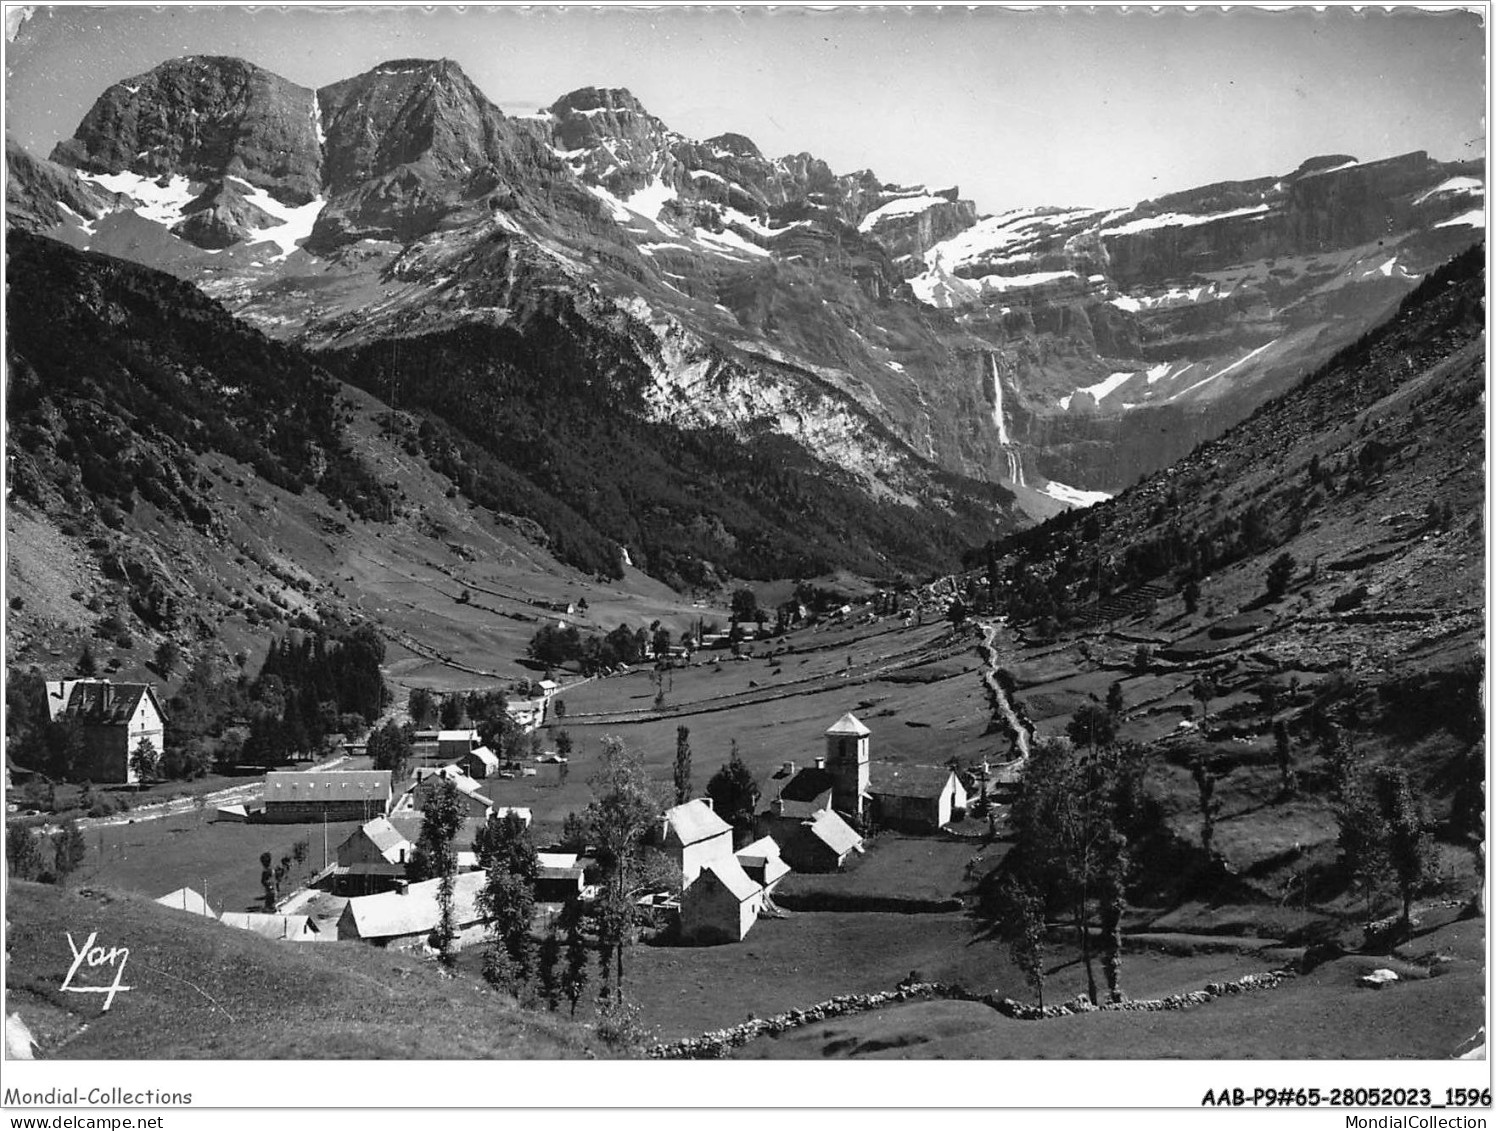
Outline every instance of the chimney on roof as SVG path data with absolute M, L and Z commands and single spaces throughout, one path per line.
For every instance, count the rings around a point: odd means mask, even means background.
M 816 770 L 825 770 L 826 766 L 826 758 L 823 756 L 817 756 L 814 763 Z
M 787 761 L 783 763 L 782 772 L 784 776 L 793 777 L 796 772 L 796 765 L 794 761 Z
M 403 896 L 408 893 L 408 881 L 403 879 L 396 879 L 395 884 L 395 890 L 399 895 Z

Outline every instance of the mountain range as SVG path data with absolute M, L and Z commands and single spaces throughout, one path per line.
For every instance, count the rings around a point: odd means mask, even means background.
M 1170 461 L 1308 372 L 1385 315 L 1424 273 L 1480 238 L 1483 226 L 1482 163 L 1440 163 L 1419 152 L 1370 162 L 1333 154 L 1251 180 L 1210 185 L 1119 209 L 1051 207 L 984 216 L 955 189 L 885 183 L 869 170 L 840 175 L 809 153 L 769 159 L 739 133 L 697 141 L 674 132 L 626 90 L 582 88 L 531 117 L 506 116 L 449 60 L 404 59 L 312 92 L 239 59 L 191 56 L 112 86 L 10 202 L 54 236 L 181 274 L 266 331 L 328 353 L 460 327 L 525 326 L 539 295 L 562 292 L 594 336 L 616 340 L 651 370 L 651 415 L 675 423 L 780 432 L 856 470 L 869 485 L 912 454 L 975 479 L 1112 493 Z M 69 190 L 31 205 L 25 186 L 56 179 Z M 866 439 L 865 418 L 888 430 L 895 450 Z

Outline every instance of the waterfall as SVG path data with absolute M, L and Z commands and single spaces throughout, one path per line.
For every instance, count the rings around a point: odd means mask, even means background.
M 998 440 L 1006 458 L 1009 481 L 1017 486 L 1026 486 L 1021 455 L 1019 451 L 1013 446 L 1007 431 L 1003 408 L 1003 392 L 996 354 L 988 353 L 993 400 L 992 419 L 998 435 Z

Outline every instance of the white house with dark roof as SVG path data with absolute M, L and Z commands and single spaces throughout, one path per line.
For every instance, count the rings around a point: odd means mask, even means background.
M 675 860 L 681 869 L 683 887 L 690 887 L 705 864 L 733 856 L 733 828 L 714 812 L 710 799 L 699 798 L 671 808 L 662 815 L 657 838 L 660 848 Z
M 682 940 L 695 946 L 742 941 L 754 923 L 763 904 L 764 889 L 751 878 L 733 855 L 705 862 L 692 883 L 687 886 L 680 897 L 680 930 Z
M 141 683 L 116 683 L 106 679 L 76 679 L 46 682 L 47 702 L 50 722 L 73 718 L 81 724 L 84 751 L 75 775 L 97 783 L 133 783 L 140 779 L 131 756 L 142 740 L 149 741 L 158 756 L 164 751 L 165 711 L 152 685 Z

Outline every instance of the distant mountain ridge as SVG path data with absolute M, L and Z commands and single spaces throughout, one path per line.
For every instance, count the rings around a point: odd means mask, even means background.
M 626 347 L 654 374 L 654 416 L 724 429 L 740 441 L 768 430 L 803 446 L 834 433 L 834 462 L 855 468 L 869 494 L 901 493 L 891 466 L 930 461 L 953 473 L 1008 484 L 1031 515 L 1117 489 L 1190 449 L 1303 376 L 1386 314 L 1425 273 L 1482 236 L 1484 186 L 1475 163 L 1445 164 L 1418 153 L 1365 163 L 1338 154 L 1309 160 L 1290 173 L 1187 190 L 1124 210 L 1039 209 L 982 218 L 957 189 L 887 184 L 868 170 L 839 175 L 810 153 L 767 159 L 750 139 L 732 132 L 700 142 L 674 132 L 625 89 L 581 88 L 531 116 L 505 116 L 451 60 L 401 59 L 311 93 L 239 60 L 194 56 L 110 87 L 40 180 L 13 178 L 12 214 L 57 238 L 163 267 L 191 280 L 270 333 L 339 352 L 466 326 L 523 325 L 542 295 L 565 293 L 579 316 L 574 329 Z M 78 193 L 124 193 L 68 214 L 28 201 L 68 183 L 66 165 L 78 170 Z M 874 449 L 836 420 L 862 416 L 878 423 Z M 216 135 L 190 130 L 212 114 L 231 124 Z M 286 153 L 272 160 L 268 139 L 287 138 Z M 702 377 L 742 372 L 741 385 Z

